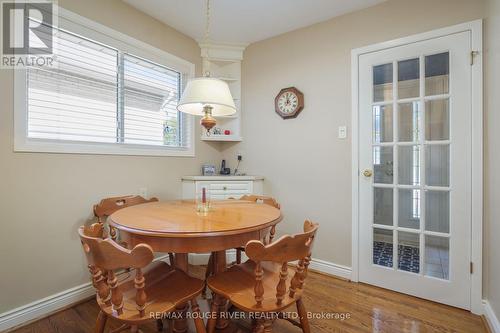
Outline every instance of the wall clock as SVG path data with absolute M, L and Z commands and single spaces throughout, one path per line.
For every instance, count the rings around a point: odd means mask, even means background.
M 303 93 L 294 87 L 289 87 L 281 90 L 275 98 L 275 111 L 284 119 L 288 119 L 297 117 L 304 107 L 304 98 Z

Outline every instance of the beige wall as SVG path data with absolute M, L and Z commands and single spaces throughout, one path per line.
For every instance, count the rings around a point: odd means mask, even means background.
M 276 196 L 282 204 L 286 219 L 282 226 L 283 231 L 296 232 L 306 217 L 322 223 L 314 257 L 348 266 L 351 262 L 351 141 L 337 139 L 337 126 L 348 125 L 351 130 L 350 50 L 354 48 L 483 17 L 483 0 L 390 0 L 383 4 L 250 45 L 246 51 L 243 63 L 243 143 L 225 145 L 224 157 L 232 162 L 239 151 L 245 158 L 240 170 L 266 176 L 266 191 Z M 0 222 L 2 226 L 0 241 L 2 272 L 0 276 L 0 313 L 88 281 L 88 276 L 76 233 L 77 227 L 91 217 L 91 205 L 104 196 L 136 192 L 140 187 L 147 187 L 150 194 L 166 199 L 180 196 L 180 175 L 198 173 L 202 162 L 219 163 L 221 146 L 197 141 L 195 158 L 178 158 L 12 153 L 13 100 L 13 71 L 0 70 Z M 193 40 L 139 12 L 118 0 L 58 0 L 63 7 L 195 63 L 199 69 L 199 48 Z M 305 93 L 306 107 L 298 119 L 283 121 L 274 113 L 273 100 L 279 89 L 294 85 Z M 490 94 L 486 124 L 486 166 L 487 182 L 498 184 L 500 180 L 488 171 L 500 168 L 500 158 L 491 154 L 500 138 L 490 127 L 500 121 L 498 114 L 492 111 L 498 96 Z M 487 185 L 485 201 L 489 235 L 500 233 L 499 208 L 492 201 L 500 196 L 497 187 Z M 498 73 L 498 38 L 489 33 L 490 53 L 487 66 Z M 498 13 L 498 0 L 488 0 L 496 18 L 490 15 L 486 31 L 499 30 Z M 500 277 L 498 262 L 485 257 L 485 264 L 489 265 L 489 281 L 498 281 Z M 490 282 L 489 297 L 498 314 L 500 309 L 500 289 Z M 500 74 L 487 76 L 486 89 L 498 83 Z M 500 251 L 493 241 L 487 249 L 492 253 Z M 493 65 L 493 48 L 497 57 Z
M 484 234 L 485 248 L 484 260 L 485 270 L 485 294 L 496 314 L 500 319 L 500 261 L 497 256 L 500 252 L 500 243 L 497 238 L 500 234 L 500 207 L 499 203 L 500 193 L 500 158 L 499 150 L 500 142 L 500 133 L 497 128 L 500 123 L 500 96 L 498 92 L 500 88 L 500 0 L 488 0 L 487 5 L 485 27 L 485 143 L 485 230 Z
M 204 162 L 218 163 L 221 155 L 216 146 L 197 141 L 195 158 L 143 157 L 55 154 L 13 153 L 13 70 L 0 70 L 0 225 L 0 260 L 2 268 L 0 276 L 0 313 L 89 281 L 76 231 L 78 226 L 91 217 L 91 207 L 102 197 L 135 193 L 142 187 L 147 187 L 151 196 L 157 196 L 164 199 L 180 197 L 181 190 L 180 176 L 187 174 L 198 174 L 200 165 Z M 192 62 L 199 68 L 201 61 L 199 48 L 195 41 L 139 12 L 118 0 L 59 0 L 61 6 Z
M 480 18 L 484 15 L 483 0 L 390 0 L 380 5 L 350 14 L 250 45 L 245 51 L 242 71 L 243 133 L 244 141 L 229 148 L 224 154 L 227 159 L 234 160 L 235 153 L 242 152 L 244 159 L 242 170 L 265 175 L 267 192 L 277 197 L 282 204 L 285 220 L 281 228 L 289 232 L 298 231 L 304 218 L 311 218 L 322 224 L 315 248 L 314 257 L 347 266 L 351 266 L 351 140 L 337 140 L 337 127 L 351 124 L 351 72 L 350 61 L 351 49 Z M 275 114 L 273 101 L 280 88 L 295 86 L 304 93 L 306 106 L 297 119 L 285 121 Z

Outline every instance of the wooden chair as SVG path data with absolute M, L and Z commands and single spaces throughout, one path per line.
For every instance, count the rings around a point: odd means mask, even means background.
M 280 210 L 280 205 L 274 198 L 266 196 L 252 195 L 243 195 L 239 200 L 249 201 L 256 202 L 269 205 L 274 207 Z M 205 280 L 212 276 L 215 269 L 214 253 L 212 253 L 209 258 L 208 262 L 205 276 Z M 269 244 L 273 241 L 275 234 L 276 230 L 275 226 L 272 226 L 268 235 L 265 236 L 263 240 L 265 244 Z M 241 264 L 242 253 L 246 249 L 243 247 L 239 247 L 235 249 L 236 251 L 236 264 Z M 202 292 L 203 298 L 206 298 L 206 286 Z M 229 198 L 233 200 L 235 198 Z
M 88 262 L 93 284 L 97 292 L 97 302 L 100 308 L 100 312 L 97 319 L 95 333 L 103 333 L 108 316 L 122 322 L 122 326 L 111 332 L 116 333 L 128 329 L 132 332 L 138 332 L 138 326 L 150 321 L 158 320 L 158 316 L 165 316 L 176 311 L 176 306 L 190 302 L 197 333 L 207 333 L 196 300 L 204 285 L 203 281 L 189 276 L 182 271 L 174 269 L 170 266 L 162 262 L 151 264 L 154 257 L 151 247 L 146 244 L 140 244 L 129 250 L 122 247 L 109 238 L 102 240 L 103 230 L 102 224 L 96 223 L 89 227 L 83 226 L 79 228 L 80 239 Z M 135 269 L 136 273 L 134 278 L 129 271 L 119 276 L 114 271 L 124 269 Z
M 127 196 L 113 197 L 102 199 L 99 204 L 94 205 L 93 209 L 95 217 L 97 218 L 97 222 L 103 225 L 108 217 L 115 212 L 121 209 L 132 206 L 152 202 L 158 202 L 158 198 L 154 197 L 150 199 L 146 199 L 141 196 L 129 195 L 131 196 Z M 116 242 L 118 237 L 117 233 L 115 228 L 109 227 L 109 232 L 112 239 Z M 169 255 L 170 264 L 174 266 L 174 256 L 171 252 Z
M 132 206 L 145 203 L 152 202 L 156 202 L 159 200 L 154 197 L 150 199 L 146 199 L 141 196 L 136 196 L 131 195 L 127 196 L 113 197 L 106 198 L 101 200 L 99 204 L 94 205 L 93 208 L 94 214 L 97 219 L 97 222 L 103 225 L 108 217 L 115 212 L 121 209 Z M 117 237 L 116 231 L 114 228 L 110 228 L 110 234 L 112 239 L 116 241 Z
M 280 313 L 291 305 L 296 304 L 300 322 L 296 322 L 286 316 L 277 316 L 285 319 L 302 328 L 303 333 L 311 333 L 306 310 L 302 302 L 302 293 L 311 257 L 311 253 L 314 240 L 319 225 L 306 220 L 304 224 L 304 233 L 291 236 L 283 236 L 274 243 L 267 245 L 260 241 L 250 241 L 246 246 L 246 254 L 251 259 L 242 264 L 232 266 L 225 272 L 208 278 L 208 286 L 216 295 L 210 310 L 215 313 L 222 301 L 228 299 L 236 307 L 244 311 L 258 313 L 260 319 L 255 323 L 254 332 L 272 333 L 272 323 L 276 318 L 272 314 Z M 207 326 L 208 333 L 214 333 L 217 318 L 209 318 Z M 299 260 L 295 270 L 288 266 L 288 262 Z
M 265 196 L 251 195 L 245 195 L 240 198 L 240 200 L 258 202 L 272 206 L 278 209 L 282 209 L 280 205 L 274 198 Z M 268 244 L 272 243 L 275 236 L 276 229 L 275 226 L 272 226 L 268 235 L 265 236 L 263 240 L 264 244 Z M 236 263 L 241 265 L 241 258 L 242 254 L 245 250 L 244 247 L 236 248 Z

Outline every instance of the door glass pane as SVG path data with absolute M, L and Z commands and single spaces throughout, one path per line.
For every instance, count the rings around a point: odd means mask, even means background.
M 393 67 L 392 63 L 388 63 L 390 64 L 386 64 L 373 67 L 373 83 L 374 87 L 373 90 L 374 102 L 388 101 L 393 99 Z
M 398 97 L 399 99 L 419 97 L 420 93 L 420 84 L 419 80 L 420 76 L 420 72 L 419 59 L 418 58 L 398 62 Z
M 398 118 L 399 128 L 399 142 L 411 142 L 419 140 L 420 124 L 419 118 L 420 118 L 420 102 L 412 102 L 410 103 L 402 103 L 398 105 L 399 119 Z
M 393 142 L 393 109 L 392 105 L 378 105 L 373 107 L 373 139 L 374 143 L 389 142 Z
M 450 165 L 449 156 L 449 145 L 426 145 L 425 149 L 426 149 L 425 161 L 426 167 L 426 184 L 432 186 L 442 186 L 446 187 L 449 186 L 449 173 L 450 173 L 449 169 Z
M 425 229 L 428 231 L 440 232 L 445 233 L 449 233 L 450 229 L 450 195 L 448 191 L 426 191 L 425 194 L 426 209 L 425 220 Z
M 441 140 L 449 140 L 449 128 L 450 124 L 449 113 L 449 99 L 443 99 L 441 100 L 426 101 L 426 114 L 425 118 L 426 128 L 426 140 L 430 141 Z
M 373 243 L 373 263 L 377 265 L 388 267 L 393 267 L 393 231 L 384 229 L 374 228 Z
M 434 95 L 445 94 L 449 93 L 449 52 L 428 56 L 425 57 L 425 76 L 426 96 Z
M 388 225 L 393 226 L 393 189 L 389 188 L 374 188 L 374 224 Z
M 374 182 L 376 183 L 393 184 L 393 147 L 389 147 L 373 146 L 373 154 L 374 176 Z
M 398 189 L 398 226 L 406 228 L 419 229 L 420 227 L 420 189 Z
M 420 184 L 420 147 L 416 145 L 409 146 L 398 146 L 398 183 L 402 185 L 411 185 L 416 186 Z
M 425 235 L 425 275 L 448 280 L 449 278 L 449 238 L 435 236 Z
M 413 233 L 398 231 L 398 269 L 401 270 L 416 273 L 420 273 L 420 244 L 419 240 L 421 235 L 417 233 Z

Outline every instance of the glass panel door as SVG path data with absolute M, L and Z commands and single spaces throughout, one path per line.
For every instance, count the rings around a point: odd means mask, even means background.
M 447 279 L 449 275 L 443 273 L 449 271 L 448 253 L 449 245 L 449 193 L 450 189 L 449 136 L 450 121 L 449 100 L 448 89 L 449 79 L 449 53 L 446 52 L 379 65 L 373 67 L 373 86 L 374 96 L 372 108 L 373 112 L 373 167 L 374 173 L 373 264 L 417 274 L 425 274 L 442 279 Z M 421 244 L 425 251 L 421 251 Z
M 360 161 L 359 226 L 359 276 L 361 281 L 449 304 L 467 308 L 470 300 L 469 290 L 463 288 L 470 280 L 468 269 L 470 258 L 470 201 L 467 178 L 471 170 L 467 140 L 470 136 L 470 67 L 467 56 L 467 41 L 470 37 L 468 32 L 384 50 L 360 57 L 360 84 L 359 157 Z

